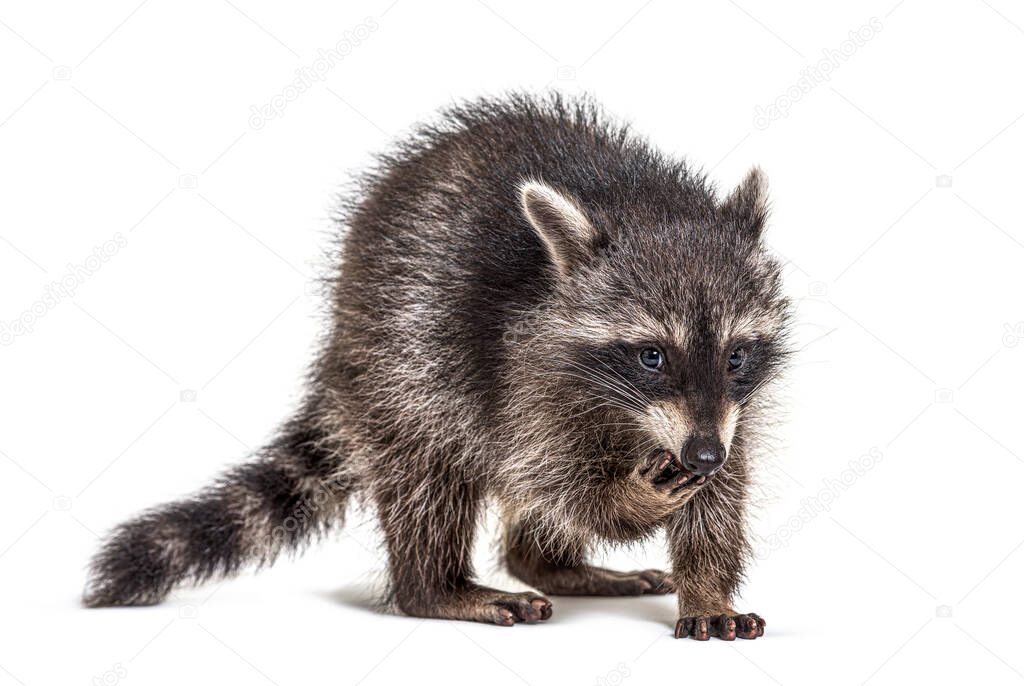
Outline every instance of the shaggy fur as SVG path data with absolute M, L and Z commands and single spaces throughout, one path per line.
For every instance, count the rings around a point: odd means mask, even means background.
M 509 593 L 476 585 L 470 558 L 476 524 L 488 498 L 504 512 L 507 567 L 519 578 L 546 593 L 621 595 L 678 591 L 680 615 L 676 636 L 750 638 L 763 634 L 764 621 L 731 607 L 749 552 L 744 526 L 751 456 L 768 390 L 784 359 L 788 304 L 781 293 L 779 264 L 766 253 L 760 236 L 766 220 L 765 181 L 756 169 L 725 199 L 682 162 L 668 159 L 585 100 L 514 96 L 454 107 L 383 158 L 347 211 L 333 295 L 332 324 L 301 411 L 255 461 L 227 472 L 215 485 L 186 500 L 155 508 L 115 529 L 94 560 L 83 602 L 90 606 L 156 604 L 176 585 L 233 573 L 248 563 L 265 564 L 339 523 L 350 495 L 360 493 L 375 505 L 387 545 L 394 602 L 409 615 L 510 623 L 548 619 L 552 605 L 536 593 Z M 674 562 L 670 575 L 654 570 L 615 572 L 586 564 L 594 544 L 637 540 L 665 530 Z

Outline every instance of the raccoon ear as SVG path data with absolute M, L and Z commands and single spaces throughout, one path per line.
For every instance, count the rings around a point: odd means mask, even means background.
M 750 233 L 753 238 L 759 238 L 767 220 L 768 211 L 767 188 L 767 180 L 761 169 L 755 166 L 749 171 L 747 175 L 737 188 L 724 200 L 720 207 L 720 211 L 723 216 L 737 222 L 742 229 Z
M 562 193 L 543 183 L 535 181 L 526 181 L 520 185 L 520 199 L 523 213 L 544 244 L 552 260 L 561 274 L 567 274 L 590 256 L 598 234 L 573 197 Z

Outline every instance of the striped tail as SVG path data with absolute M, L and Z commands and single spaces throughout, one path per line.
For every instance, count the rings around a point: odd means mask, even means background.
M 270 565 L 282 551 L 299 549 L 341 520 L 354 485 L 339 467 L 339 455 L 319 448 L 314 437 L 301 431 L 293 431 L 261 452 L 256 460 L 228 471 L 211 486 L 186 499 L 156 507 L 116 527 L 92 561 L 82 603 L 89 607 L 157 604 L 176 586 L 231 575 L 248 566 Z

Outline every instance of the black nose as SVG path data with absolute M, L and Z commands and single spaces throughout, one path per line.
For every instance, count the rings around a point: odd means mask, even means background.
M 717 439 L 694 437 L 687 441 L 682 451 L 682 461 L 686 470 L 698 475 L 709 475 L 715 473 L 723 464 L 725 460 L 725 448 Z

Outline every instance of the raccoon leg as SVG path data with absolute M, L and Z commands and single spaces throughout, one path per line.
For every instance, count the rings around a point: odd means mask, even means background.
M 419 475 L 414 461 L 406 460 L 401 479 L 391 479 L 374 487 L 374 494 L 388 548 L 393 601 L 400 610 L 410 616 L 478 621 L 508 626 L 521 622 L 530 623 L 548 619 L 551 615 L 551 602 L 536 593 L 512 593 L 481 586 L 474 582 L 471 558 L 474 532 L 481 509 L 481 492 L 462 474 L 453 473 L 441 466 L 444 460 L 421 460 L 429 465 Z
M 509 571 L 512 575 L 531 586 L 551 595 L 602 596 L 634 596 L 646 594 L 665 594 L 673 592 L 674 588 L 669 575 L 662 571 L 653 569 L 627 572 L 619 572 L 587 564 L 582 555 L 553 544 L 543 544 L 538 541 L 536 528 L 521 521 L 506 525 L 505 542 L 505 561 Z
M 82 604 L 90 607 L 158 604 L 177 585 L 233 574 L 247 564 L 268 565 L 284 550 L 298 548 L 342 517 L 348 497 L 354 489 L 354 481 L 338 469 L 338 452 L 325 450 L 312 434 L 297 427 L 261 452 L 257 460 L 228 471 L 215 484 L 187 499 L 156 507 L 116 527 L 92 561 Z
M 690 637 L 701 640 L 717 637 L 723 640 L 752 639 L 764 635 L 765 622 L 758 614 L 737 612 L 732 605 L 750 553 L 743 516 L 744 505 L 735 498 L 744 484 L 723 471 L 705 486 L 679 511 L 669 518 L 667 530 L 673 563 L 672 573 L 678 592 L 680 617 L 675 628 L 675 638 Z

